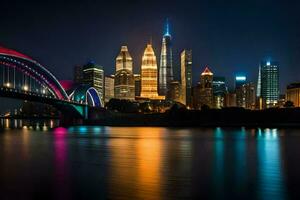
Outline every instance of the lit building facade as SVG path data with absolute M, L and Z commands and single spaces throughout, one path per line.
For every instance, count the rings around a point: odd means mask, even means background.
M 242 107 L 246 109 L 255 109 L 256 107 L 256 97 L 255 84 L 251 82 L 247 82 L 246 80 L 246 76 L 236 76 L 235 80 L 235 84 L 236 102 L 236 106 L 238 107 Z
M 114 98 L 114 76 L 105 76 L 105 88 L 104 95 L 105 103 L 109 102 L 110 99 Z
M 218 108 L 219 109 L 225 106 L 224 104 L 225 98 L 226 93 L 228 92 L 227 89 L 226 85 L 226 81 L 225 77 L 213 77 L 212 88 L 213 86 L 213 100 L 214 108 Z
M 286 105 L 286 95 L 284 94 L 280 94 L 279 97 L 278 105 L 277 106 L 281 108 L 284 108 Z
M 228 91 L 230 92 L 226 93 L 225 98 L 225 107 L 235 107 L 237 106 L 236 101 L 236 93 L 233 91 Z
M 246 76 L 240 75 L 239 75 L 235 77 L 235 85 L 236 101 L 237 107 L 245 107 L 245 88 L 243 87 L 246 83 Z
M 237 88 L 245 84 L 247 79 L 246 76 L 242 75 L 237 75 L 235 78 L 235 88 Z
M 192 107 L 192 51 L 190 50 L 183 50 L 181 54 L 181 95 L 182 103 L 188 107 Z
M 130 71 L 133 71 L 133 60 L 128 50 L 128 48 L 127 46 L 123 46 L 122 45 L 121 50 L 119 54 L 116 58 L 116 72 L 122 69 L 126 69 Z
M 213 84 L 212 86 L 213 78 L 213 74 L 207 66 L 204 71 L 202 73 L 200 77 L 200 97 L 199 95 L 200 104 L 201 106 L 205 105 L 210 107 L 211 109 L 213 106 Z
M 245 108 L 248 109 L 254 110 L 256 107 L 256 93 L 255 84 L 252 82 L 248 82 L 250 83 L 247 83 L 243 86 L 245 91 Z
M 134 74 L 135 88 L 135 95 L 136 97 L 140 96 L 141 92 L 141 78 L 140 74 Z
M 83 83 L 86 84 L 87 84 L 96 89 L 100 97 L 102 102 L 104 101 L 104 71 L 102 67 L 102 66 L 97 65 L 93 62 L 90 62 L 83 66 Z
M 276 62 L 266 61 L 262 61 L 260 65 L 260 75 L 261 80 L 259 80 L 260 84 L 260 91 L 258 91 L 258 94 L 260 94 L 263 102 L 264 108 L 267 108 L 276 106 L 278 102 L 279 98 L 279 68 L 277 63 Z
M 168 21 L 167 21 L 164 35 L 163 35 L 161 51 L 160 59 L 159 78 L 159 95 L 165 96 L 169 96 L 168 95 L 169 84 L 174 80 L 173 74 L 172 51 L 172 38 L 170 34 Z
M 135 85 L 134 76 L 132 72 L 126 69 L 122 69 L 118 71 L 117 71 L 115 75 L 114 86 L 114 94 L 115 98 L 120 99 L 134 100 L 135 98 Z
M 293 102 L 294 106 L 296 107 L 300 107 L 300 83 L 293 83 L 287 86 L 286 97 L 286 101 L 289 101 Z
M 193 109 L 198 110 L 202 109 L 201 108 L 200 93 L 200 82 L 198 82 L 197 85 L 192 87 L 192 101 Z
M 123 99 L 134 100 L 135 98 L 135 84 L 133 72 L 133 61 L 131 56 L 128 50 L 127 46 L 122 46 L 119 54 L 116 58 L 116 69 L 114 83 L 114 94 L 115 98 L 119 99 Z
M 258 99 L 261 97 L 261 65 L 259 66 L 258 77 L 257 84 L 256 95 Z
M 159 96 L 158 94 L 158 90 L 157 65 L 156 57 L 151 44 L 148 44 L 145 50 L 142 58 L 141 73 L 141 98 L 152 99 L 164 99 L 164 96 Z
M 246 109 L 252 109 L 252 110 L 256 108 L 256 97 L 255 88 L 255 84 L 251 82 L 244 84 L 237 89 L 236 90 L 236 97 L 237 105 L 238 107 L 242 107 Z
M 182 97 L 181 93 L 182 93 L 181 85 L 179 81 L 172 81 L 170 84 L 170 100 L 172 100 L 176 102 L 182 102 L 181 96 Z

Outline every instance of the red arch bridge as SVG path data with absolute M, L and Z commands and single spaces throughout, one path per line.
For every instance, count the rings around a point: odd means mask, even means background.
M 5 48 L 0 46 L 0 97 L 5 97 L 31 101 L 43 103 L 51 105 L 55 107 L 63 113 L 67 117 L 87 119 L 89 109 L 95 107 L 103 107 L 103 103 L 101 99 L 101 94 L 94 88 L 88 85 L 80 85 L 73 88 L 67 93 L 55 76 L 42 65 L 35 60 L 28 56 L 11 49 Z

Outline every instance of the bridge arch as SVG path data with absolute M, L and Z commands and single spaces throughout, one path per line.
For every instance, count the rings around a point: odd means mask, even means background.
M 67 93 L 65 91 L 59 82 L 51 72 L 50 72 L 42 65 L 28 56 L 13 50 L 5 48 L 0 46 L 0 66 L 11 69 L 19 71 L 23 74 L 30 77 L 40 84 L 46 87 L 54 97 L 60 100 L 69 100 Z M 8 82 L 3 87 L 15 87 L 15 84 Z
M 80 85 L 72 91 L 69 97 L 70 100 L 80 103 L 84 103 L 94 107 L 103 107 L 103 103 L 101 99 L 101 95 L 99 93 L 95 88 L 88 85 Z

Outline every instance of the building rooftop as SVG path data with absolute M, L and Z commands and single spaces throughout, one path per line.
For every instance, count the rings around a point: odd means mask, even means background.
M 205 69 L 201 74 L 202 75 L 208 75 L 212 76 L 213 74 L 209 68 L 208 67 L 207 65 Z
M 287 86 L 287 90 L 288 89 L 300 88 L 300 82 L 296 82 L 298 83 L 292 83 Z
M 96 62 L 92 61 L 90 61 L 86 64 L 85 64 L 83 68 L 86 69 L 90 69 L 92 68 L 101 69 L 102 71 L 103 67 L 101 66 L 94 63 Z

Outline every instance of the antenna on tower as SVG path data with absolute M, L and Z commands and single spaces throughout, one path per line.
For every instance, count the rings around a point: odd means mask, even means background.
M 170 29 L 169 24 L 169 20 L 167 17 L 165 27 L 165 34 L 163 35 L 170 35 L 170 33 L 169 30 L 170 32 L 169 27 Z
M 150 45 L 152 45 L 152 34 L 150 37 Z

